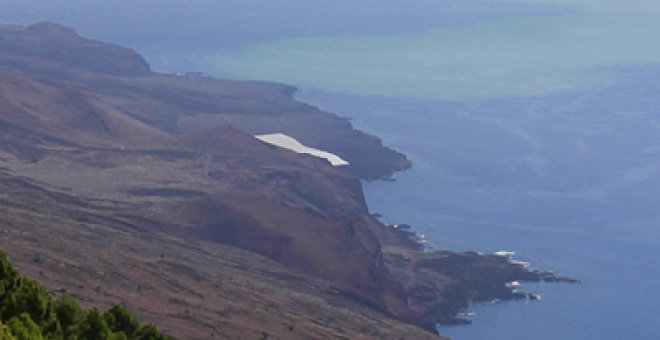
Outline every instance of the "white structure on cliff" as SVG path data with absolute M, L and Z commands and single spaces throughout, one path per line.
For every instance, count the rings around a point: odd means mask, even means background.
M 256 138 L 266 143 L 270 144 L 302 154 L 307 154 L 328 160 L 333 166 L 344 166 L 349 165 L 349 162 L 334 154 L 329 152 L 306 146 L 294 138 L 282 133 L 274 133 L 276 134 L 257 135 Z

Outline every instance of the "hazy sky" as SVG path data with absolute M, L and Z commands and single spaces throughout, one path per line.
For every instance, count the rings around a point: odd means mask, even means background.
M 423 31 L 430 28 L 455 24 L 484 17 L 535 12 L 544 7 L 537 5 L 529 6 L 507 5 L 459 0 L 418 0 L 406 2 L 399 0 L 316 0 L 312 1 L 298 0 L 267 1 L 263 0 L 139 0 L 62 0 L 54 1 L 32 0 L 2 0 L 0 4 L 0 21 L 27 24 L 40 20 L 51 20 L 74 26 L 82 32 L 100 38 L 136 43 L 157 52 L 169 52 L 187 47 L 206 49 L 233 46 L 249 42 L 304 36 L 386 34 Z

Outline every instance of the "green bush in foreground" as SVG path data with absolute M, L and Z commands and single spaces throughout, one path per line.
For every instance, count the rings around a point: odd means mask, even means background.
M 141 325 L 137 317 L 124 306 L 116 305 L 104 313 L 95 308 L 88 311 L 83 310 L 73 298 L 67 295 L 57 298 L 53 297 L 46 289 L 35 281 L 22 276 L 9 262 L 5 254 L 0 251 L 0 340 L 159 340 L 167 340 L 172 339 L 163 334 L 152 324 Z

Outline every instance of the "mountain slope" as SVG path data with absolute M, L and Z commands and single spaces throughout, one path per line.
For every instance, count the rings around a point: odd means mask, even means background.
M 70 293 L 85 306 L 107 308 L 118 302 L 125 304 L 145 320 L 156 323 L 170 334 L 182 339 L 233 338 L 260 338 L 264 332 L 275 338 L 297 339 L 358 338 L 396 338 L 406 333 L 416 339 L 435 338 L 433 334 L 388 318 L 343 296 L 332 283 L 309 276 L 254 253 L 212 242 L 183 239 L 160 231 L 155 222 L 144 218 L 140 207 L 113 201 L 99 201 L 72 196 L 2 172 L 0 176 L 0 246 L 12 255 L 12 259 L 22 271 L 42 282 L 53 291 Z

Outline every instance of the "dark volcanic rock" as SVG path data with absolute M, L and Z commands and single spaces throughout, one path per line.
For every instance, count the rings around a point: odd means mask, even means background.
M 579 283 L 577 280 L 558 276 L 550 272 L 532 270 L 506 257 L 469 252 L 461 253 L 439 251 L 435 252 L 418 253 L 413 256 L 405 256 L 398 254 L 388 254 L 385 259 L 388 266 L 400 282 L 409 282 L 404 286 L 412 305 L 418 312 L 413 322 L 429 330 L 434 330 L 437 324 L 446 324 L 465 323 L 470 321 L 457 318 L 457 314 L 468 307 L 471 303 L 504 300 L 529 299 L 536 300 L 537 295 L 519 291 L 511 282 L 536 282 L 541 281 L 554 282 Z

